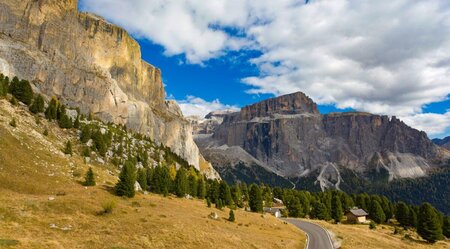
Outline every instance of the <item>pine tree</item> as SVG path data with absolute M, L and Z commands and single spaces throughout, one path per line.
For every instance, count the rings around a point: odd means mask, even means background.
M 233 210 L 230 210 L 229 214 L 229 218 L 227 219 L 231 222 L 234 222 L 235 220 L 235 216 Z
M 198 180 L 198 198 L 200 199 L 204 199 L 206 195 L 206 189 L 205 182 L 203 176 L 200 176 Z
M 196 197 L 198 196 L 198 183 L 197 178 L 194 174 L 196 173 L 191 173 L 188 178 L 189 191 L 188 191 L 191 196 Z
M 94 173 L 91 167 L 90 167 L 86 174 L 84 184 L 82 185 L 87 186 L 95 186 L 96 184 L 95 180 Z
M 371 219 L 378 224 L 379 224 L 385 221 L 385 215 L 382 208 L 380 204 L 377 200 L 374 200 L 372 204 L 371 203 L 371 208 L 369 212 L 370 216 Z
M 256 184 L 252 184 L 250 187 L 249 196 L 249 205 L 252 212 L 262 212 L 263 210 L 262 196 L 260 188 Z
M 208 197 L 206 200 L 207 202 L 207 207 L 210 208 L 211 206 L 211 201 Z
M 80 115 L 77 115 L 76 119 L 73 125 L 73 126 L 75 129 L 79 129 L 80 127 Z
M 420 206 L 418 218 L 418 222 L 417 231 L 419 235 L 430 243 L 433 243 L 439 240 L 443 239 L 442 229 L 438 213 L 429 203 L 425 203 Z
M 70 141 L 71 140 L 67 141 L 64 151 L 64 153 L 68 155 L 72 155 L 72 145 Z
M 298 198 L 296 197 L 294 197 L 290 202 L 289 200 L 289 204 L 287 208 L 288 208 L 289 216 L 294 217 L 302 217 L 302 207 Z
M 401 226 L 405 227 L 409 225 L 409 207 L 403 202 L 398 202 L 396 208 L 395 216 L 397 220 L 400 224 Z
M 443 231 L 443 235 L 448 238 L 450 238 L 450 216 L 446 216 L 445 218 L 444 216 L 442 229 Z
M 323 203 L 316 201 L 313 205 L 313 207 L 311 215 L 314 218 L 321 220 L 328 220 L 329 218 L 328 211 L 326 207 Z
M 225 181 L 221 181 L 220 183 L 219 192 L 219 197 L 223 202 L 224 206 L 229 206 L 232 204 L 232 200 L 231 193 L 230 189 L 228 185 Z
M 83 143 L 87 143 L 91 137 L 92 133 L 89 125 L 84 125 L 81 130 L 80 139 L 81 142 Z
M 42 95 L 39 94 L 34 100 L 33 103 L 29 108 L 31 112 L 35 114 L 44 112 L 44 100 L 42 96 Z
M 50 102 L 46 110 L 45 111 L 45 115 L 47 119 L 51 121 L 52 120 L 56 120 L 57 118 L 58 101 L 53 97 Z
M 175 181 L 175 191 L 177 196 L 180 197 L 184 197 L 186 194 L 188 188 L 188 184 L 187 180 L 186 171 L 182 166 L 177 172 L 176 174 Z
M 148 189 L 147 180 L 147 170 L 143 168 L 142 168 L 138 170 L 137 175 L 137 180 L 140 185 L 142 189 L 142 190 L 146 191 Z
M 60 116 L 60 118 L 58 122 L 60 128 L 62 128 L 69 129 L 73 127 L 73 123 L 71 118 L 69 118 L 69 117 L 66 113 L 62 113 Z
M 131 162 L 127 161 L 122 168 L 122 169 L 119 176 L 119 181 L 116 185 L 115 187 L 115 191 L 118 196 L 125 196 L 130 198 L 134 197 L 135 193 L 135 189 L 134 187 L 136 180 L 136 174 L 135 167 Z
M 412 206 L 409 209 L 409 225 L 413 227 L 417 227 L 417 216 L 416 212 Z
M 18 100 L 27 105 L 30 105 L 32 101 L 33 97 L 33 92 L 31 86 L 29 82 L 25 80 L 21 80 L 21 81 L 15 83 L 13 88 L 11 90 L 12 95 L 16 97 Z
M 339 195 L 335 194 L 334 194 L 332 198 L 331 209 L 331 216 L 334 220 L 337 224 L 338 223 L 341 221 L 343 215 L 342 204 Z

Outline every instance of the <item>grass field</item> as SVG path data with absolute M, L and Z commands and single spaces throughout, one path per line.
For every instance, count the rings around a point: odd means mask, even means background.
M 394 234 L 394 227 L 390 225 L 377 225 L 377 229 L 373 230 L 369 230 L 369 225 L 365 224 L 332 224 L 324 221 L 312 220 L 306 220 L 318 224 L 327 229 L 334 234 L 335 239 L 340 242 L 342 249 L 364 248 L 365 249 L 429 249 L 434 248 L 439 249 L 450 248 L 450 243 L 445 241 L 440 241 L 432 245 L 427 243 L 418 236 L 416 232 L 412 231 L 403 231 L 398 234 Z
M 43 119 L 37 124 L 34 116 L 30 115 L 23 107 L 13 107 L 4 100 L 0 100 L 0 247 L 17 248 L 304 248 L 305 235 L 293 226 L 285 223 L 271 216 L 252 213 L 239 210 L 235 211 L 236 223 L 228 222 L 228 208 L 221 211 L 214 208 L 207 208 L 205 201 L 181 199 L 150 194 L 139 194 L 133 199 L 119 198 L 110 193 L 117 178 L 117 170 L 111 165 L 86 165 L 80 156 L 68 157 L 61 153 L 65 142 L 69 139 L 76 143 L 76 133 L 64 131 Z M 97 186 L 85 188 L 80 183 L 89 166 L 93 167 L 97 177 Z M 103 205 L 111 202 L 116 205 L 111 214 L 101 215 Z M 212 212 L 216 212 L 220 216 L 220 220 L 213 220 L 207 217 Z M 14 116 L 18 128 L 11 127 L 9 123 Z M 41 135 L 46 127 L 51 132 L 48 137 Z

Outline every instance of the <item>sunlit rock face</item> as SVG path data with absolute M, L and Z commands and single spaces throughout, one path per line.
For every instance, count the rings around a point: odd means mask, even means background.
M 79 107 L 83 113 L 91 112 L 104 121 L 127 125 L 127 127 L 147 135 L 157 142 L 162 142 L 193 165 L 198 168 L 201 160 L 198 149 L 192 138 L 192 129 L 189 122 L 185 120 L 177 104 L 166 100 L 160 70 L 142 60 L 140 46 L 125 30 L 109 23 L 97 16 L 87 13 L 78 13 L 76 0 L 0 0 L 0 71 L 7 75 L 14 75 L 34 82 L 35 89 L 48 97 L 56 96 L 64 103 L 73 107 Z

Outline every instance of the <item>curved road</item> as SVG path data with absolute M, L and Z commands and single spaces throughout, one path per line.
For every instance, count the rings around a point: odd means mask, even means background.
M 333 246 L 331 240 L 327 231 L 323 228 L 318 225 L 308 222 L 296 219 L 282 219 L 296 226 L 300 229 L 307 233 L 308 238 L 307 245 L 307 249 L 333 249 Z

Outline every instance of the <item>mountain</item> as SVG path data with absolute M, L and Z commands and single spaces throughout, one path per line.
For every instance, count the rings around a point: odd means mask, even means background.
M 211 177 L 218 177 L 211 165 L 201 156 L 192 136 L 192 128 L 189 123 L 183 116 L 179 107 L 174 101 L 166 101 L 160 70 L 142 60 L 140 46 L 126 31 L 93 14 L 77 12 L 77 0 L 26 0 L 22 1 L 12 0 L 0 0 L 0 72 L 8 76 L 17 76 L 31 81 L 35 91 L 44 94 L 48 99 L 55 95 L 63 103 L 70 107 L 77 108 L 84 114 L 92 113 L 103 121 L 126 125 L 130 129 L 147 135 L 157 143 L 163 143 L 198 169 L 201 169 Z
M 446 137 L 442 139 L 438 139 L 438 138 L 432 140 L 433 144 L 434 142 L 435 144 L 445 148 L 449 150 L 450 150 L 450 136 Z
M 340 189 L 343 182 L 343 176 L 350 172 L 364 179 L 385 178 L 389 181 L 396 179 L 422 177 L 441 165 L 445 165 L 450 157 L 449 152 L 437 146 L 430 141 L 425 133 L 410 127 L 397 118 L 358 112 L 320 114 L 315 103 L 302 92 L 292 94 L 270 99 L 244 107 L 241 111 L 222 115 L 223 121 L 212 128 L 208 128 L 209 134 L 196 134 L 196 141 L 205 156 L 226 180 L 239 180 L 243 164 L 250 168 L 259 168 L 259 173 L 251 173 L 253 178 L 259 175 L 271 175 L 281 181 L 289 181 L 299 178 L 300 185 L 310 182 L 319 189 L 334 188 Z M 215 116 L 211 113 L 210 119 Z

